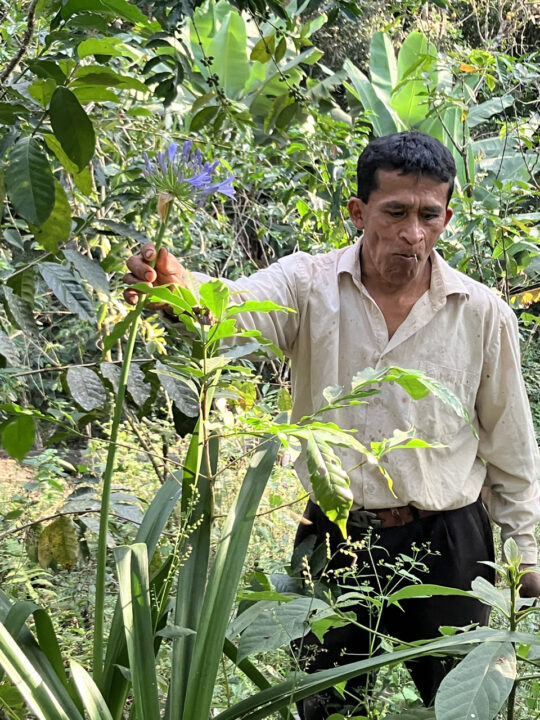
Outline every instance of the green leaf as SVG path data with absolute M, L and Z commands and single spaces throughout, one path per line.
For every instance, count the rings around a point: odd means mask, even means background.
M 45 79 L 37 79 L 28 86 L 28 91 L 32 98 L 38 102 L 43 107 L 47 107 L 57 86 L 55 80 L 51 78 Z
M 66 568 L 70 569 L 74 567 L 78 558 L 78 540 L 73 522 L 68 516 L 61 516 L 45 527 L 38 540 L 38 561 L 41 567 L 48 568 L 53 562 Z
M 92 55 L 115 56 L 120 56 L 127 53 L 120 38 L 114 37 L 106 37 L 104 38 L 89 38 L 81 42 L 77 48 L 77 55 L 82 59 Z M 127 54 L 132 54 L 128 52 Z
M 404 125 L 409 128 L 425 119 L 429 111 L 427 96 L 428 89 L 437 85 L 438 75 L 436 71 L 437 53 L 435 46 L 420 32 L 415 31 L 406 36 L 398 55 L 398 66 L 399 84 L 394 93 L 391 100 L 391 106 L 397 113 Z
M 17 213 L 29 222 L 35 225 L 42 225 L 50 215 L 55 203 L 55 183 L 47 158 L 36 139 L 28 136 L 18 141 L 11 152 L 10 162 L 5 175 L 7 193 Z
M 105 354 L 123 337 L 134 320 L 135 310 L 131 310 L 124 318 L 116 323 L 111 333 L 103 339 L 103 350 Z
M 320 618 L 330 615 L 334 615 L 335 611 L 324 601 L 314 598 L 299 598 L 283 604 L 275 604 L 262 611 L 242 633 L 238 647 L 238 660 L 240 661 L 248 656 L 263 652 L 274 650 L 287 645 L 290 641 L 304 637 L 309 630 L 309 620 L 313 618 Z
M 95 146 L 95 135 L 92 123 L 74 94 L 65 87 L 57 87 L 51 99 L 50 108 L 50 120 L 53 131 L 67 156 L 73 161 L 80 171 L 89 163 L 94 154 Z
M 78 68 L 73 74 L 72 86 L 88 86 L 92 85 L 132 89 L 147 94 L 148 90 L 146 85 L 134 77 L 121 75 L 108 68 L 101 65 L 86 65 Z
M 177 373 L 172 377 L 171 369 L 166 365 L 158 361 L 155 366 L 157 374 L 163 387 L 173 402 L 183 413 L 189 417 L 197 417 L 200 411 L 198 394 L 194 390 L 181 375 Z
M 190 132 L 197 132 L 202 128 L 208 125 L 214 118 L 216 116 L 220 106 L 214 105 L 201 109 L 196 115 L 195 114 L 192 118 L 189 126 Z
M 10 456 L 21 462 L 32 447 L 34 443 L 34 418 L 26 415 L 20 415 L 4 423 L 2 430 L 2 447 Z
M 14 367 L 20 365 L 21 361 L 18 348 L 10 337 L 4 333 L 0 331 L 0 354 L 5 360 L 7 365 Z
M 82 666 L 73 660 L 70 660 L 70 667 L 73 679 L 90 720 L 113 720 L 112 716 L 101 693 L 91 677 Z
M 473 106 L 470 109 L 467 118 L 467 123 L 470 129 L 490 119 L 492 116 L 503 112 L 507 108 L 514 104 L 514 98 L 510 93 L 503 96 L 492 98 L 489 100 Z
M 96 292 L 100 292 L 110 298 L 110 288 L 108 279 L 106 274 L 98 262 L 76 250 L 66 249 L 63 252 L 65 258 L 77 271 L 81 277 L 89 283 Z
M 9 633 L 4 625 L 0 622 L 0 663 L 11 680 L 16 686 L 30 709 L 39 720 L 82 720 L 81 715 L 75 709 L 67 714 L 62 705 L 39 673 L 33 664 Z
M 384 98 L 389 104 L 393 88 L 397 85 L 398 79 L 398 73 L 396 59 L 392 43 L 388 35 L 383 32 L 376 32 L 373 36 L 370 47 L 370 79 L 379 96 Z
M 274 52 L 276 35 L 273 33 L 260 39 L 254 46 L 250 55 L 250 60 L 265 63 L 271 59 Z
M 227 307 L 229 295 L 228 287 L 220 280 L 214 279 L 201 285 L 199 289 L 201 302 L 212 314 L 217 320 L 221 319 Z
M 107 394 L 99 377 L 94 371 L 86 367 L 70 367 L 67 372 L 66 377 L 66 381 L 72 396 L 75 400 L 84 410 L 89 411 L 104 407 L 107 400 Z
M 436 695 L 435 708 L 437 720 L 463 720 L 463 718 L 474 718 L 478 720 L 492 720 L 502 707 L 512 688 L 516 674 L 516 658 L 514 648 L 511 642 L 493 642 L 483 644 L 473 649 L 443 680 Z
M 56 253 L 60 244 L 64 244 L 69 240 L 71 233 L 71 208 L 65 192 L 59 182 L 55 180 L 55 203 L 52 211 L 47 220 L 40 227 L 31 226 L 36 242 L 49 252 Z
M 4 306 L 11 321 L 26 334 L 39 336 L 39 329 L 35 321 L 33 314 L 32 306 L 16 294 L 10 286 L 4 286 Z
M 194 720 L 208 717 L 217 674 L 221 660 L 226 631 L 240 578 L 254 520 L 261 497 L 273 467 L 280 443 L 273 438 L 262 443 L 253 457 L 238 494 L 228 515 L 221 535 L 205 595 L 192 658 L 190 665 L 183 720 Z
M 472 581 L 471 586 L 471 594 L 479 600 L 487 605 L 491 606 L 500 610 L 506 617 L 510 617 L 511 611 L 511 602 L 509 590 L 496 587 L 483 577 L 479 576 Z
M 25 106 L 20 103 L 0 102 L 0 124 L 11 125 L 17 123 L 18 116 L 27 114 L 31 111 Z
M 323 440 L 318 432 L 308 431 L 307 437 L 306 458 L 311 483 L 317 502 L 329 519 L 337 524 L 346 539 L 347 531 L 346 527 L 348 515 L 353 501 L 349 477 L 343 469 L 339 458 L 329 444 Z
M 144 26 L 148 26 L 149 22 L 145 15 L 139 10 L 137 6 L 130 3 L 125 0 L 69 0 L 62 6 L 61 15 L 63 19 L 68 19 L 73 15 L 79 13 L 93 12 L 127 20 L 133 23 L 139 23 Z
M 170 639 L 174 638 L 183 637 L 196 634 L 195 631 L 189 628 L 173 625 L 169 625 L 156 633 L 158 636 Z
M 146 382 L 144 373 L 137 364 L 132 363 L 129 369 L 127 383 L 127 390 L 133 400 L 139 407 L 143 407 L 145 403 L 151 395 L 152 389 Z M 115 390 L 117 390 L 121 372 L 120 366 L 116 364 L 107 362 L 102 362 L 100 368 L 103 376 L 111 382 Z
M 366 110 L 372 111 L 369 119 L 377 136 L 381 136 L 402 130 L 402 126 L 395 114 L 384 102 L 380 100 L 368 78 L 347 58 L 344 63 L 344 67 L 352 83 L 352 87 L 345 82 L 345 85 L 355 96 Z
M 247 40 L 245 23 L 241 15 L 237 12 L 232 10 L 222 24 L 220 28 L 211 41 L 206 54 L 219 59 L 212 68 L 218 76 L 220 84 L 229 98 L 235 98 L 239 96 L 249 76 L 250 68 L 246 50 Z
M 154 648 L 154 637 L 149 586 L 147 549 L 145 544 L 139 543 L 128 547 L 117 548 L 114 553 L 118 573 L 119 591 L 134 697 L 134 704 L 138 720 L 155 720 L 160 717 Z
M 62 148 L 61 144 L 53 134 L 44 134 L 44 139 L 48 147 L 55 155 L 67 172 L 72 175 L 75 183 L 80 190 L 86 195 L 90 195 L 93 191 L 91 174 L 88 168 L 85 168 L 79 173 L 77 165 L 70 160 Z
M 76 313 L 81 319 L 93 322 L 95 321 L 93 303 L 80 283 L 72 274 L 66 266 L 55 263 L 43 262 L 38 267 L 40 273 L 47 284 L 54 294 L 63 305 L 72 312 Z
M 430 584 L 422 584 L 418 585 L 413 585 L 404 587 L 387 597 L 388 604 L 396 604 L 403 600 L 415 598 L 422 598 L 436 596 L 446 596 L 471 597 L 471 592 L 449 587 Z

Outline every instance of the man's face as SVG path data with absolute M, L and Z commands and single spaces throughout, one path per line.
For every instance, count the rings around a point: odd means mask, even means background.
M 452 216 L 452 212 L 447 207 L 448 184 L 422 175 L 402 174 L 398 171 L 377 170 L 378 188 L 371 192 L 367 204 L 358 198 L 352 198 L 349 202 L 349 210 L 351 218 L 358 229 L 363 230 L 363 260 L 371 270 L 372 279 L 384 286 L 403 287 L 420 280 L 424 275 L 429 256 L 439 237 Z

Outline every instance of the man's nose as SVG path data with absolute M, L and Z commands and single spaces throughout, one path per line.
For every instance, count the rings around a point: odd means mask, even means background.
M 401 231 L 401 237 L 409 243 L 409 244 L 414 245 L 422 241 L 425 237 L 425 233 L 422 224 L 418 218 L 413 216 L 413 217 L 408 218 Z

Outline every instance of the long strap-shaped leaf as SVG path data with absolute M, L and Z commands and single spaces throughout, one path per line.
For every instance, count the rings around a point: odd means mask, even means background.
M 81 716 L 71 702 L 71 713 L 68 714 L 35 668 L 3 624 L 0 624 L 0 663 L 12 682 L 20 693 L 28 706 L 39 720 L 82 720 Z
M 443 636 L 432 642 L 393 652 L 380 655 L 364 660 L 290 679 L 256 694 L 215 716 L 214 720 L 262 720 L 290 702 L 295 702 L 311 695 L 360 675 L 379 669 L 384 666 L 400 663 L 412 659 L 436 653 L 453 654 L 459 646 L 474 645 L 484 642 L 499 642 L 504 641 L 530 643 L 540 645 L 540 638 L 530 633 L 503 631 L 483 628 L 454 636 Z
M 77 717 L 83 710 L 75 688 L 73 684 L 66 675 L 56 636 L 49 616 L 45 611 L 32 603 L 23 601 L 13 603 L 5 594 L 0 591 L 0 620 L 16 642 L 32 666 L 39 674 L 50 691 L 70 717 Z M 28 618 L 33 613 L 39 644 L 32 633 L 24 624 Z
M 119 670 L 117 666 L 125 666 L 128 662 L 123 622 L 120 601 L 116 606 L 109 634 L 101 691 L 115 720 L 121 720 L 129 687 L 129 683 Z M 153 555 L 161 534 L 169 518 L 181 495 L 181 477 L 179 473 L 174 473 L 160 488 L 145 514 L 134 543 L 146 543 L 149 559 Z
M 197 632 L 208 574 L 212 512 L 212 498 L 211 479 L 216 472 L 219 444 L 217 438 L 210 438 L 207 450 L 200 442 L 198 430 L 193 436 L 185 461 L 182 501 L 183 518 L 185 522 L 196 522 L 184 544 L 184 548 L 189 548 L 189 554 L 182 563 L 178 576 L 175 615 L 174 624 Z M 173 642 L 171 679 L 167 707 L 167 715 L 169 719 L 182 718 L 188 682 L 196 636 L 192 634 L 177 638 Z
M 93 680 L 83 667 L 74 661 L 70 661 L 70 666 L 71 672 L 83 703 L 90 720 L 112 720 L 112 717 L 103 697 Z
M 119 582 L 119 592 L 122 609 L 131 676 L 133 686 L 135 707 L 138 720 L 159 720 L 159 705 L 154 651 L 154 635 L 150 600 L 147 546 L 140 543 L 127 547 L 116 548 L 115 553 Z
M 223 649 L 226 630 L 241 574 L 254 520 L 261 497 L 273 467 L 280 443 L 278 439 L 272 438 L 262 442 L 253 457 L 237 497 L 229 513 L 221 535 L 214 563 L 205 594 L 190 671 L 185 704 L 182 720 L 208 720 L 215 682 Z

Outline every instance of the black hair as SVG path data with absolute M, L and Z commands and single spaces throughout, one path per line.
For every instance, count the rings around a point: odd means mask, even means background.
M 454 160 L 449 150 L 438 140 L 429 135 L 416 131 L 403 131 L 378 138 L 370 142 L 360 154 L 357 165 L 357 180 L 358 186 L 357 197 L 367 204 L 371 192 L 378 188 L 376 170 L 397 170 L 404 175 L 408 174 L 425 175 L 436 180 L 449 183 L 447 202 L 449 202 L 453 192 L 456 169 Z

